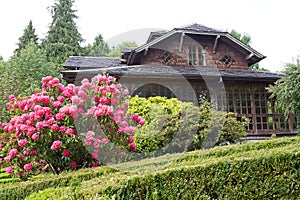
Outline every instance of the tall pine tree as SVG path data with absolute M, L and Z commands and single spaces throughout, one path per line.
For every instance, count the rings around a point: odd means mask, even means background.
M 16 49 L 15 49 L 14 53 L 18 55 L 22 49 L 26 49 L 24 48 L 31 42 L 32 42 L 37 45 L 38 43 L 38 37 L 35 33 L 35 27 L 34 29 L 31 19 L 28 25 L 24 30 L 24 31 L 23 35 L 19 38 L 18 48 Z
M 89 54 L 89 56 L 93 56 L 98 57 L 106 56 L 110 51 L 109 45 L 105 42 L 101 34 L 100 34 L 95 37 L 93 45 L 92 50 Z
M 54 4 L 51 9 L 52 21 L 48 31 L 47 36 L 42 45 L 45 50 L 48 60 L 55 63 L 60 65 L 64 63 L 69 56 L 74 55 L 81 55 L 81 49 L 80 44 L 83 40 L 77 28 L 76 24 L 74 20 L 78 18 L 75 14 L 76 10 L 72 10 L 74 0 L 56 0 Z

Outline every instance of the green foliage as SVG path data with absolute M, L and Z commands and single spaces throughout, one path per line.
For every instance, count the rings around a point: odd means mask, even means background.
M 15 54 L 19 54 L 23 48 L 24 50 L 26 46 L 32 42 L 36 45 L 38 45 L 38 37 L 35 33 L 35 29 L 32 24 L 32 23 L 31 19 L 28 25 L 25 29 L 23 34 L 19 39 L 18 47 L 14 52 Z
M 6 62 L 4 60 L 2 56 L 0 56 L 0 70 L 4 67 Z
M 199 154 L 197 159 L 192 162 L 181 162 L 175 167 L 164 170 L 157 171 L 156 173 L 143 174 L 129 178 L 119 180 L 101 187 L 97 195 L 109 198 L 122 199 L 226 199 L 230 198 L 239 199 L 297 199 L 300 185 L 298 181 L 300 174 L 298 167 L 300 163 L 298 143 L 284 147 L 272 149 L 272 151 L 258 150 L 249 151 L 239 154 L 235 154 L 217 159 L 212 158 L 202 159 Z M 236 146 L 236 150 L 243 146 Z M 195 152 L 194 156 L 196 156 L 200 152 Z
M 25 48 L 20 51 L 19 55 L 13 56 L 7 63 L 6 61 L 5 67 L 0 67 L 0 83 L 1 87 L 0 94 L 0 103 L 1 121 L 5 121 L 8 120 L 8 117 L 5 110 L 6 110 L 5 105 L 8 101 L 8 96 L 13 93 L 16 96 L 26 96 L 31 94 L 36 89 L 41 87 L 41 81 L 42 77 L 51 75 L 54 76 L 58 76 L 59 72 L 49 63 L 47 61 L 45 54 L 31 41 Z
M 249 34 L 245 33 L 242 34 L 233 29 L 233 30 L 230 31 L 230 34 L 234 37 L 247 45 L 251 46 L 251 36 Z M 262 71 L 271 71 L 265 68 L 261 67 L 260 67 L 258 63 L 252 65 L 248 68 L 251 70 Z
M 137 147 L 137 152 L 144 153 L 154 152 L 159 150 L 167 152 L 180 152 L 187 149 L 191 151 L 192 150 L 204 148 L 210 148 L 224 142 L 234 143 L 238 142 L 240 138 L 247 135 L 246 128 L 248 121 L 246 118 L 242 121 L 238 121 L 235 114 L 231 113 L 219 112 L 213 110 L 210 103 L 206 101 L 202 102 L 201 107 L 195 107 L 192 103 L 182 102 L 174 98 L 168 99 L 165 97 L 149 97 L 148 99 L 135 96 L 129 101 L 129 109 L 130 113 L 137 113 L 146 119 L 147 123 L 142 127 L 136 129 L 135 140 Z
M 298 199 L 298 194 L 300 173 L 298 169 L 300 164 L 299 153 L 299 147 L 300 137 L 282 138 L 222 147 L 216 147 L 211 150 L 201 150 L 179 154 L 175 154 L 154 158 L 120 164 L 115 166 L 118 170 L 112 168 L 104 167 L 89 169 L 84 169 L 69 173 L 64 173 L 60 175 L 48 175 L 44 177 L 40 177 L 26 182 L 0 184 L 0 199 L 42 199 L 47 196 L 51 199 L 85 199 L 226 199 L 230 198 L 237 199 Z M 154 163 L 154 165 L 148 165 L 148 170 L 144 168 L 145 163 Z
M 103 167 L 95 169 L 85 169 L 76 171 L 73 173 L 64 173 L 56 176 L 50 175 L 18 183 L 6 183 L 5 185 L 1 185 L 0 190 L 0 199 L 24 199 L 24 197 L 28 196 L 33 193 L 33 196 L 38 195 L 34 193 L 47 188 L 55 188 L 64 187 L 73 184 L 79 180 L 79 182 L 92 179 L 92 178 L 99 177 L 112 173 L 116 172 L 116 170 L 112 168 L 106 167 Z M 58 195 L 62 195 L 59 192 Z M 51 194 L 54 196 L 54 193 Z
M 246 128 L 245 128 L 248 124 L 250 121 L 248 118 L 244 117 L 242 117 L 241 121 L 238 121 L 237 118 L 237 114 L 235 114 L 231 112 L 227 113 L 224 113 L 225 117 L 221 131 L 219 133 L 218 143 L 227 142 L 231 143 L 235 143 L 239 141 L 241 137 L 245 137 L 247 135 Z
M 252 44 L 251 43 L 251 37 L 250 35 L 246 33 L 242 34 L 233 29 L 233 30 L 230 31 L 230 34 L 237 39 L 248 45 Z
M 181 109 L 181 103 L 176 99 L 168 99 L 165 97 L 159 97 L 141 98 L 137 96 L 131 98 L 129 102 L 129 112 L 133 114 L 133 113 L 137 113 L 146 120 L 146 124 L 142 127 L 136 129 L 135 135 L 135 139 L 137 147 L 137 152 L 142 152 L 147 153 L 156 151 L 167 145 L 172 140 L 175 135 L 177 131 L 178 121 L 179 117 L 179 113 Z
M 93 44 L 91 52 L 90 51 L 89 56 L 102 57 L 107 55 L 110 51 L 110 49 L 108 45 L 103 39 L 102 35 L 100 34 L 97 36 L 96 36 Z
M 75 0 L 56 0 L 54 5 L 51 10 L 52 20 L 46 39 L 43 41 L 42 46 L 46 53 L 48 60 L 57 64 L 63 64 L 69 56 L 81 55 L 81 49 L 80 44 L 83 40 L 80 33 L 77 29 L 76 24 L 74 20 L 78 18 L 75 14 L 76 11 L 72 9 L 73 4 Z
M 285 71 L 284 69 L 285 76 L 282 78 L 276 81 L 274 85 L 272 85 L 267 88 L 268 90 L 271 94 L 271 98 L 275 98 L 276 100 L 276 104 L 278 109 L 282 110 L 287 117 L 290 113 L 294 113 L 299 114 L 300 106 L 300 65 L 298 64 L 287 64 Z
M 113 50 L 111 51 L 106 55 L 109 57 L 120 57 L 121 55 L 121 49 L 127 47 L 135 47 L 139 46 L 134 42 L 127 41 L 123 42 L 122 43 L 117 45 L 117 47 L 111 49 Z

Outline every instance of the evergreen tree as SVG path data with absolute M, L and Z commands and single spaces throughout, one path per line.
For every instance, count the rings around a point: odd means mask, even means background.
M 126 41 L 124 42 L 123 42 L 117 45 L 117 47 L 115 48 L 106 55 L 109 57 L 120 57 L 121 53 L 121 49 L 123 48 L 130 47 L 137 47 L 139 46 L 135 43 L 137 42 Z
M 38 37 L 35 33 L 35 27 L 34 29 L 31 19 L 28 25 L 24 30 L 24 31 L 23 35 L 19 38 L 18 48 L 14 51 L 15 54 L 19 54 L 21 50 L 25 48 L 31 41 L 35 44 L 37 45 L 38 43 Z
M 2 121 L 8 119 L 6 112 L 5 104 L 8 102 L 8 96 L 13 93 L 16 96 L 26 96 L 31 94 L 37 88 L 41 88 L 41 77 L 48 76 L 59 77 L 60 73 L 56 71 L 52 63 L 47 62 L 47 59 L 44 53 L 34 42 L 30 42 L 25 48 L 21 50 L 19 54 L 12 56 L 10 60 L 5 63 L 5 66 L 0 68 L 0 120 Z
M 238 32 L 233 29 L 234 30 L 231 30 L 230 34 L 234 37 L 247 45 L 249 45 L 250 47 L 251 41 L 251 36 L 247 34 L 242 34 Z M 251 70 L 268 71 L 269 71 L 268 69 L 261 67 L 260 67 L 258 63 L 256 63 L 252 65 L 248 68 Z
M 49 28 L 46 39 L 44 40 L 42 45 L 45 50 L 48 60 L 57 64 L 63 64 L 69 56 L 74 55 L 81 55 L 81 49 L 80 44 L 83 40 L 80 33 L 77 29 L 76 24 L 74 20 L 78 18 L 75 14 L 76 10 L 71 9 L 75 0 L 56 0 L 51 10 L 52 22 Z
M 102 36 L 100 33 L 97 37 L 96 35 L 93 45 L 92 50 L 89 54 L 89 56 L 93 56 L 98 57 L 106 56 L 110 51 L 109 45 L 104 41 Z

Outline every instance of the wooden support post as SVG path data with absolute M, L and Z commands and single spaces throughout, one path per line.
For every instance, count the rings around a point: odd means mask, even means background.
M 256 111 L 255 100 L 255 96 L 254 91 L 255 93 L 255 89 L 252 85 L 250 94 L 251 106 L 252 120 L 252 124 L 254 133 L 257 133 L 257 126 Z
M 213 54 L 217 53 L 216 52 L 218 41 L 220 37 L 220 35 L 217 35 L 217 36 L 214 43 L 213 50 Z
M 184 38 L 185 33 L 183 32 L 182 31 L 181 40 L 180 38 L 179 52 L 183 51 L 182 50 Z
M 273 131 L 276 131 L 276 125 L 275 112 L 274 103 L 275 101 L 272 97 L 271 102 L 271 107 L 272 121 Z

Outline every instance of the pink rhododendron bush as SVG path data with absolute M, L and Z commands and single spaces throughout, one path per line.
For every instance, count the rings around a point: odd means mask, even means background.
M 135 125 L 143 125 L 146 121 L 135 113 L 133 116 L 128 116 L 128 90 L 124 89 L 113 77 L 104 75 L 99 75 L 92 78 L 91 82 L 85 78 L 79 87 L 71 84 L 64 86 L 57 78 L 45 77 L 42 80 L 42 91 L 34 93 L 30 97 L 20 98 L 11 95 L 7 104 L 8 112 L 13 116 L 8 123 L 0 123 L 2 130 L 0 146 L 0 165 L 5 165 L 7 173 L 24 178 L 28 177 L 29 175 L 36 174 L 51 170 L 53 173 L 58 174 L 65 170 L 94 166 L 122 157 L 126 152 L 135 151 L 134 137 Z

